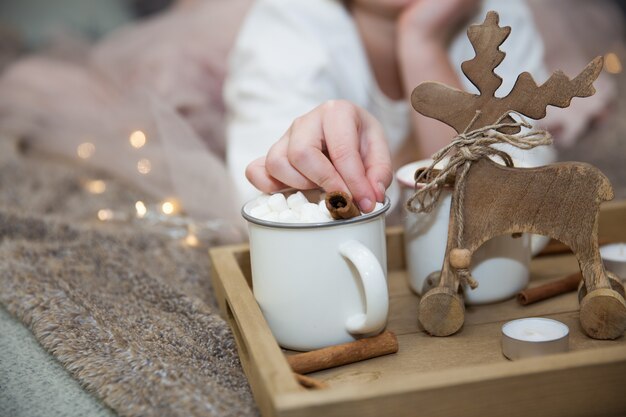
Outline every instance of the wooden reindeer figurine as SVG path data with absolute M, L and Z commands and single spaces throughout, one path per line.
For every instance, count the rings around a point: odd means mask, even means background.
M 571 80 L 559 70 L 539 87 L 528 73 L 521 73 L 508 97 L 498 98 L 493 96 L 503 80 L 493 72 L 506 55 L 498 48 L 510 34 L 510 27 L 500 27 L 497 13 L 489 12 L 484 22 L 469 28 L 468 36 L 476 52 L 475 58 L 462 64 L 462 70 L 481 93 L 476 95 L 460 91 L 435 82 L 422 83 L 413 90 L 411 101 L 416 111 L 450 125 L 459 133 L 460 144 L 456 151 L 457 158 L 468 158 L 452 172 L 456 179 L 451 209 L 446 253 L 438 285 L 424 294 L 419 305 L 419 320 L 426 331 L 435 336 L 447 336 L 459 330 L 464 322 L 464 304 L 460 291 L 462 281 L 473 283 L 469 271 L 472 254 L 482 244 L 495 236 L 525 232 L 545 235 L 559 240 L 570 247 L 578 260 L 584 279 L 580 304 L 580 321 L 583 329 L 591 338 L 612 339 L 622 336 L 626 327 L 626 304 L 622 294 L 611 287 L 616 277 L 607 275 L 600 258 L 597 236 L 600 203 L 614 198 L 612 188 L 606 177 L 595 167 L 582 163 L 561 163 L 527 169 L 499 165 L 487 158 L 489 154 L 503 155 L 501 151 L 482 152 L 462 147 L 468 130 L 512 136 L 520 131 L 520 126 L 510 115 L 515 112 L 537 120 L 545 117 L 547 106 L 567 107 L 573 97 L 588 97 L 596 92 L 592 85 L 602 69 L 602 58 L 595 58 L 578 76 Z

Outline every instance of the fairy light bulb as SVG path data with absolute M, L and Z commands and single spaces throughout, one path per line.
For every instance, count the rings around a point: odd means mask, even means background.
M 190 232 L 185 238 L 184 241 L 185 244 L 191 247 L 195 247 L 199 246 L 199 240 L 196 235 Z
M 107 221 L 112 219 L 113 218 L 113 214 L 112 210 L 108 209 L 100 209 L 97 214 L 98 219 L 101 221 Z
M 130 134 L 129 139 L 131 146 L 135 148 L 136 149 L 138 149 L 142 147 L 146 144 L 147 138 L 144 132 L 140 130 L 135 130 L 137 131 L 134 131 Z
M 164 202 L 162 205 L 161 209 L 164 214 L 168 215 L 173 214 L 174 210 L 173 204 L 170 202 Z
M 147 208 L 145 204 L 141 201 L 137 201 L 135 204 L 136 216 L 139 218 L 143 218 L 147 213 Z
M 172 215 L 178 213 L 180 209 L 180 205 L 177 200 L 173 199 L 168 199 L 161 204 L 161 210 L 163 214 L 168 215 Z
M 101 180 L 91 180 L 86 182 L 84 186 L 86 190 L 90 193 L 95 194 L 101 194 L 105 192 L 106 190 L 106 185 L 105 181 Z
M 89 142 L 79 144 L 76 151 L 80 159 L 88 159 L 92 157 L 94 155 L 95 151 L 95 146 L 93 143 Z
M 622 65 L 620 59 L 616 53 L 611 52 L 604 55 L 604 66 L 607 72 L 614 74 L 618 74 L 622 72 Z
M 137 163 L 137 171 L 141 174 L 145 175 L 149 173 L 152 170 L 151 161 L 145 158 L 141 158 Z

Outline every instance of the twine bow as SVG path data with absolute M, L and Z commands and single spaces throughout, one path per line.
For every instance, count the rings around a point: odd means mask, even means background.
M 500 143 L 507 143 L 520 149 L 527 150 L 539 146 L 552 144 L 552 136 L 545 130 L 532 130 L 519 134 L 507 134 L 499 132 L 499 129 L 507 127 L 523 127 L 529 129 L 533 128 L 520 113 L 513 111 L 507 111 L 493 124 L 467 132 L 481 115 L 479 109 L 470 123 L 462 133 L 457 136 L 446 146 L 433 155 L 433 162 L 415 178 L 416 191 L 406 204 L 408 210 L 415 213 L 429 213 L 436 206 L 448 178 L 456 173 L 454 197 L 455 202 L 454 206 L 457 229 L 456 234 L 456 243 L 458 248 L 462 248 L 462 239 L 464 226 L 463 209 L 465 188 L 464 184 L 466 176 L 473 162 L 485 157 L 496 155 L 510 168 L 514 165 L 512 159 L 509 154 L 491 146 Z M 469 269 L 461 268 L 457 270 L 459 279 L 474 289 L 479 285 L 471 276 Z M 435 166 L 441 162 L 447 155 L 451 156 L 443 169 L 439 171 L 435 170 Z M 522 120 L 503 123 L 502 121 L 512 113 L 516 115 Z M 423 183 L 420 189 L 416 189 L 418 183 Z

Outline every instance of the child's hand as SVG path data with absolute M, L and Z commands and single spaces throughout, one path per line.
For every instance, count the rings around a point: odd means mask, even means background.
M 427 81 L 436 81 L 458 89 L 463 89 L 461 82 L 450 60 L 447 44 L 458 30 L 460 25 L 475 12 L 480 4 L 480 0 L 414 0 L 405 4 L 396 21 L 397 48 L 396 50 L 399 73 L 401 77 L 405 97 L 410 97 L 414 88 L 421 83 Z M 410 112 L 412 128 L 411 138 L 417 146 L 419 154 L 422 158 L 433 154 L 446 145 L 455 134 L 454 130 L 437 120 L 426 117 L 416 112 Z
M 444 45 L 458 29 L 460 25 L 476 11 L 480 3 L 480 0 L 418 0 L 413 2 L 403 10 L 398 20 L 398 31 L 400 36 L 407 35 L 414 39 L 420 39 L 427 41 Z
M 385 190 L 390 184 L 392 179 L 392 171 L 390 154 L 382 127 L 374 117 L 363 109 L 345 100 L 336 100 L 320 105 L 310 112 L 296 119 L 282 138 L 272 146 L 267 155 L 252 162 L 247 167 L 246 176 L 253 185 L 262 191 L 270 193 L 290 187 L 302 190 L 311 189 L 320 187 L 327 191 L 345 191 L 350 193 L 363 212 L 370 212 L 374 207 L 376 201 L 383 201 Z

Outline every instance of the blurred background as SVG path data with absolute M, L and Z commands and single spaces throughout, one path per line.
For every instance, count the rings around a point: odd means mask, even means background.
M 226 71 L 228 52 L 252 0 L 54 0 L 1 0 L 0 5 L 0 134 L 14 143 L 21 154 L 35 151 L 64 159 L 95 170 L 81 179 L 79 184 L 88 194 L 103 195 L 109 177 L 113 176 L 135 186 L 150 197 L 157 211 L 174 213 L 183 198 L 186 212 L 203 219 L 221 217 L 233 207 L 225 200 L 212 211 L 205 208 L 215 203 L 210 193 L 198 193 L 199 189 L 215 189 L 214 195 L 222 195 L 229 186 L 226 182 L 206 180 L 225 174 L 222 164 L 224 155 L 224 111 L 221 90 Z M 588 100 L 574 99 L 569 112 L 549 107 L 548 117 L 557 119 L 550 131 L 556 136 L 555 147 L 559 160 L 575 160 L 593 163 L 611 179 L 617 198 L 626 198 L 626 80 L 623 69 L 626 57 L 624 17 L 626 0 L 528 0 L 544 42 L 546 64 L 550 72 L 561 68 L 569 76 L 575 75 L 595 56 L 602 55 L 605 59 L 604 71 L 596 84 L 597 94 Z M 88 213 L 97 212 L 100 220 L 116 217 L 115 210 L 101 214 L 108 205 L 120 205 L 112 201 L 95 203 Z M 137 216 L 147 210 L 144 201 L 133 197 L 126 207 Z M 192 173 L 188 167 L 190 158 L 204 170 Z M 236 209 L 229 221 L 238 222 Z
M 111 0 L 106 2 L 90 0 L 83 1 L 71 0 L 56 0 L 52 2 L 41 0 L 3 0 L 0 4 L 0 67 L 4 67 L 19 56 L 26 53 L 58 47 L 69 41 L 79 42 L 87 44 L 95 42 L 104 35 L 118 27 L 166 9 L 173 0 Z

